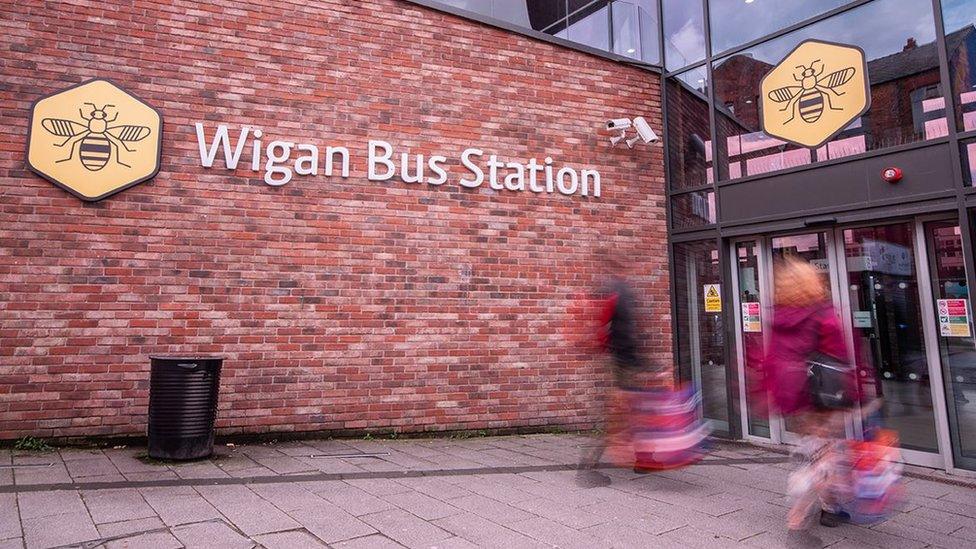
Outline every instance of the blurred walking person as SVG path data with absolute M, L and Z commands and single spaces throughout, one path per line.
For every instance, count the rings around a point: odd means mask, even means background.
M 843 468 L 834 462 L 838 457 L 835 444 L 844 438 L 844 411 L 853 406 L 854 378 L 842 329 L 831 301 L 826 280 L 813 265 L 800 259 L 788 258 L 778 262 L 774 269 L 774 305 L 772 331 L 763 365 L 771 405 L 786 419 L 788 430 L 798 433 L 803 437 L 797 449 L 802 461 L 800 467 L 790 475 L 789 491 L 794 501 L 788 515 L 788 529 L 803 530 L 818 513 L 822 525 L 835 526 L 841 519 L 839 503 L 844 501 L 844 482 L 836 476 Z
M 640 356 L 635 293 L 628 279 L 629 268 L 622 258 L 613 253 L 601 249 L 594 258 L 607 269 L 607 277 L 596 297 L 596 336 L 600 348 L 608 354 L 613 384 L 606 396 L 609 401 L 619 396 L 619 392 L 634 387 L 638 375 L 645 370 L 645 363 Z M 604 436 L 597 437 L 593 446 L 583 451 L 578 478 L 579 484 L 589 486 L 609 484 L 610 479 L 604 475 L 595 471 L 608 446 L 607 432 L 613 429 L 612 421 L 622 419 L 612 414 L 613 402 L 608 402 L 604 409 Z

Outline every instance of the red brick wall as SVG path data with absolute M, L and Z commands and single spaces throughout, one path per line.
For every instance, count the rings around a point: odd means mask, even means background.
M 593 288 L 599 266 L 590 253 L 596 244 L 608 244 L 635 259 L 647 342 L 656 360 L 671 363 L 662 149 L 610 149 L 596 131 L 608 117 L 644 115 L 660 131 L 659 79 L 653 74 L 395 0 L 304 2 L 95 2 L 59 3 L 24 1 L 0 5 L 0 298 L 0 438 L 144 433 L 150 353 L 216 353 L 226 356 L 218 426 L 223 433 L 377 428 L 409 431 L 589 424 L 597 415 L 592 401 L 607 378 L 602 365 L 566 342 L 563 328 L 572 293 Z M 165 123 L 162 164 L 158 177 L 98 203 L 84 203 L 25 169 L 24 151 L 29 109 L 33 99 L 95 77 L 111 79 L 162 111 Z M 351 178 L 299 176 L 283 187 L 269 187 L 249 168 L 249 151 L 236 172 L 201 168 L 193 124 L 206 119 L 209 134 L 217 122 L 262 127 L 266 143 L 275 138 L 349 147 L 353 157 Z M 521 162 L 550 155 L 564 164 L 597 168 L 602 174 L 602 198 L 461 189 L 458 155 L 472 145 Z M 451 182 L 439 187 L 366 181 L 366 140 L 389 140 L 398 152 L 441 153 L 451 158 Z

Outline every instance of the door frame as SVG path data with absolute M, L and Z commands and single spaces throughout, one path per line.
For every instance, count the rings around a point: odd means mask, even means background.
M 916 282 L 922 331 L 937 439 L 937 453 L 902 449 L 902 460 L 907 463 L 946 470 L 951 473 L 961 471 L 954 467 L 942 363 L 939 347 L 930 267 L 929 246 L 924 224 L 934 221 L 960 221 L 955 212 L 889 219 L 823 227 L 812 227 L 784 232 L 739 236 L 729 239 L 728 248 L 731 261 L 732 304 L 735 312 L 735 350 L 741 432 L 745 441 L 779 444 L 796 444 L 796 436 L 786 430 L 784 419 L 771 412 L 769 417 L 770 435 L 769 439 L 749 433 L 749 421 L 745 379 L 745 360 L 742 330 L 738 245 L 744 242 L 755 242 L 758 247 L 757 260 L 764 344 L 768 344 L 771 324 L 772 296 L 772 239 L 786 236 L 825 233 L 826 257 L 831 267 L 830 278 L 832 300 L 839 313 L 846 344 L 850 356 L 854 356 L 854 332 L 849 289 L 849 273 L 844 248 L 844 231 L 855 228 L 904 223 L 910 223 L 914 232 L 913 251 Z M 860 439 L 863 435 L 863 420 L 860 407 L 856 407 L 845 420 L 847 436 Z

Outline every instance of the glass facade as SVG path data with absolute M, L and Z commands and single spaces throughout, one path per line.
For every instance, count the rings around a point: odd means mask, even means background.
M 693 69 L 667 80 L 666 89 L 666 101 L 668 106 L 667 127 L 669 177 L 672 189 L 677 191 L 709 184 L 713 182 L 709 113 L 707 96 L 708 90 L 707 71 L 702 67 Z
M 704 418 L 711 421 L 716 430 L 728 432 L 730 427 L 726 384 L 725 347 L 725 334 L 722 311 L 709 310 L 705 305 L 704 292 L 707 285 L 721 284 L 721 270 L 716 240 L 674 244 L 673 248 L 675 287 L 675 324 L 679 345 L 675 352 L 679 376 L 682 380 L 693 382 L 702 388 L 702 413 Z
M 708 2 L 712 52 L 717 55 L 731 48 L 747 43 L 848 3 L 852 0 L 711 0 Z
M 703 4 L 695 1 L 681 0 L 662 0 L 664 48 L 665 52 L 665 64 L 668 70 L 676 70 L 705 59 L 706 51 L 704 25 Z
M 798 442 L 798 423 L 770 408 L 762 366 L 774 315 L 776 260 L 788 256 L 809 262 L 822 274 L 865 398 L 848 427 L 856 438 L 883 428 L 898 434 L 905 462 L 928 466 L 976 470 L 976 382 L 973 378 L 975 330 L 968 288 L 976 280 L 970 264 L 976 239 L 976 58 L 976 0 L 711 0 L 682 2 L 663 0 L 665 138 L 673 265 L 674 350 L 680 378 L 701 383 L 704 416 L 734 435 L 790 444 Z M 867 107 L 819 146 L 805 147 L 766 134 L 763 124 L 763 101 L 783 102 L 763 93 L 762 80 L 808 39 L 861 49 L 865 58 Z M 953 204 L 920 211 L 909 186 L 917 184 L 956 197 Z M 722 315 L 703 309 L 701 293 L 704 284 L 725 286 Z M 820 91 L 794 114 L 800 114 L 852 90 Z M 902 167 L 906 182 L 890 184 L 880 178 L 882 167 Z M 796 83 L 776 84 L 809 91 L 794 71 Z M 734 322 L 728 342 L 722 326 Z
M 696 1 L 662 0 L 662 36 L 666 79 L 669 180 L 672 192 L 815 166 L 820 163 L 910 147 L 952 138 L 953 131 L 964 139 L 960 167 L 967 185 L 972 187 L 976 130 L 976 43 L 976 0 L 869 0 L 710 0 Z M 867 67 L 869 107 L 819 147 L 807 148 L 767 134 L 762 123 L 762 79 L 801 43 L 811 39 L 863 49 Z M 715 141 L 710 139 L 713 123 Z
M 952 94 L 956 104 L 957 128 L 961 131 L 976 131 L 976 0 L 942 0 L 943 24 L 946 34 L 946 45 Z
M 717 153 L 723 179 L 734 179 L 946 136 L 947 129 L 932 4 L 924 0 L 877 0 L 751 48 L 714 61 L 713 72 L 718 131 Z M 821 147 L 814 150 L 789 144 L 763 133 L 760 122 L 761 80 L 802 41 L 813 39 L 861 47 L 866 54 L 871 100 L 870 110 Z M 912 12 L 913 18 L 896 18 L 889 14 Z
M 545 33 L 593 48 L 651 64 L 660 64 L 660 29 L 657 0 L 440 0 L 440 3 L 497 19 L 525 28 Z

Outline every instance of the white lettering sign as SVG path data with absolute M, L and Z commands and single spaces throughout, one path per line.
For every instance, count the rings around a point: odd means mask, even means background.
M 254 172 L 263 172 L 264 183 L 273 186 L 287 185 L 296 176 L 316 176 L 320 174 L 349 178 L 351 157 L 349 149 L 339 146 L 325 146 L 324 151 L 324 167 L 320 165 L 320 148 L 314 144 L 272 139 L 266 146 L 262 145 L 263 130 L 242 126 L 233 142 L 227 125 L 219 123 L 208 140 L 205 124 L 197 122 L 195 126 L 201 166 L 212 169 L 219 156 L 227 170 L 236 170 L 246 149 L 250 149 L 250 169 Z M 599 171 L 592 169 L 579 169 L 566 165 L 555 165 L 553 157 L 545 157 L 542 163 L 531 157 L 526 163 L 500 158 L 479 148 L 471 147 L 463 150 L 457 157 L 464 174 L 457 179 L 457 185 L 475 190 L 485 184 L 495 192 L 511 191 L 601 197 L 601 180 Z M 367 179 L 371 181 L 387 181 L 396 177 L 404 183 L 439 186 L 449 182 L 448 157 L 436 154 L 428 156 L 399 151 L 389 142 L 369 139 L 366 148 Z

